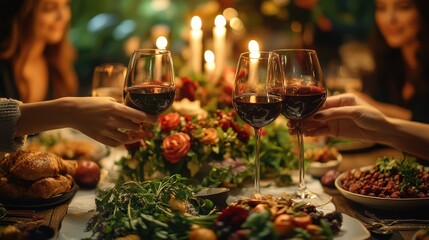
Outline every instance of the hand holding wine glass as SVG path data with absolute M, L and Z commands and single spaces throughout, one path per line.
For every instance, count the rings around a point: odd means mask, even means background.
M 254 128 L 256 137 L 255 162 L 255 177 L 254 196 L 260 197 L 260 170 L 259 153 L 261 133 L 261 128 L 267 125 L 276 119 L 280 115 L 282 98 L 277 95 L 271 94 L 272 89 L 283 89 L 283 79 L 281 75 L 279 58 L 277 54 L 268 52 L 241 53 L 237 67 L 233 95 L 233 105 L 240 118 Z
M 324 103 L 327 95 L 324 87 L 323 74 L 315 51 L 306 49 L 284 49 L 273 51 L 280 56 L 281 63 L 283 71 L 283 75 L 285 79 L 284 86 L 282 113 L 288 120 L 293 120 L 297 123 L 295 129 L 297 134 L 298 150 L 299 174 L 299 183 L 298 188 L 292 196 L 295 201 L 302 201 L 309 202 L 317 206 L 325 204 L 329 202 L 331 198 L 329 195 L 320 193 L 316 194 L 307 189 L 305 181 L 303 138 L 300 122 L 309 117 L 319 109 Z
M 123 90 L 124 103 L 128 106 L 152 115 L 158 116 L 168 109 L 173 104 L 175 97 L 174 72 L 172 59 L 170 51 L 159 49 L 140 49 L 134 51 L 130 60 Z M 151 126 L 142 125 L 143 129 L 149 129 Z M 148 130 L 145 134 L 150 134 Z

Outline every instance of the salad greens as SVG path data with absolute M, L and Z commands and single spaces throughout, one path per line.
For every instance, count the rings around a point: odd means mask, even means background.
M 159 180 L 153 180 L 141 182 L 137 181 L 133 181 L 118 183 L 111 189 L 107 190 L 100 190 L 99 196 L 96 200 L 96 213 L 90 220 L 87 225 L 86 231 L 92 230 L 93 234 L 92 238 L 101 239 L 113 239 L 134 234 L 138 235 L 143 239 L 188 239 L 189 230 L 192 224 L 196 224 L 205 227 L 211 227 L 217 215 L 216 210 L 213 204 L 210 200 L 206 200 L 194 197 L 194 189 L 185 183 L 187 179 L 178 175 L 173 175 Z

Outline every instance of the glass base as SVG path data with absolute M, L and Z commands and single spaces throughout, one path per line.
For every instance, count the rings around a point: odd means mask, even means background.
M 327 204 L 331 202 L 332 198 L 331 196 L 325 193 L 314 193 L 310 191 L 307 189 L 301 191 L 299 190 L 296 191 L 292 194 L 290 196 L 293 201 L 297 203 L 303 202 L 304 203 L 309 203 L 315 206 L 315 207 L 319 207 Z

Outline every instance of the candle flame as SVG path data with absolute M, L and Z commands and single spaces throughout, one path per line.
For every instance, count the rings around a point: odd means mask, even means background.
M 191 19 L 191 27 L 194 31 L 195 30 L 201 29 L 202 25 L 202 22 L 200 18 L 201 17 L 195 16 Z
M 224 16 L 222 15 L 217 15 L 215 19 L 215 26 L 218 27 L 224 27 L 226 24 L 226 20 Z
M 168 43 L 168 40 L 165 38 L 167 37 L 161 36 L 156 40 L 156 45 L 158 49 L 165 49 Z
M 253 58 L 259 58 L 260 56 L 259 49 L 259 45 L 257 41 L 255 40 L 250 40 L 248 44 L 248 46 L 250 53 L 250 57 Z
M 204 58 L 206 62 L 214 62 L 215 57 L 213 52 L 210 50 L 206 50 L 204 54 Z

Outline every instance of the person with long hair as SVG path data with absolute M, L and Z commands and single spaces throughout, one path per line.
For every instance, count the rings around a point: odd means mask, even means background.
M 73 65 L 75 57 L 75 52 L 67 36 L 69 22 L 71 17 L 70 0 L 14 0 L 12 1 L 0 1 L 0 97 L 12 98 L 27 102 L 34 102 L 68 96 L 76 95 L 78 90 L 78 81 Z
M 362 96 L 365 100 L 389 116 L 421 122 L 429 123 L 429 27 L 429 1 L 425 0 L 375 0 L 375 22 L 376 27 L 373 36 L 372 43 L 375 62 L 375 70 L 372 78 L 367 78 L 371 81 L 364 81 L 364 91 L 373 98 L 369 98 Z

